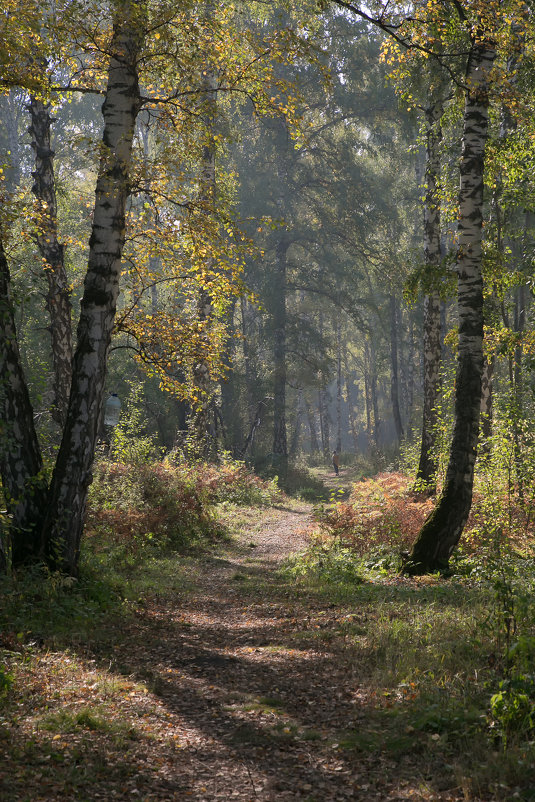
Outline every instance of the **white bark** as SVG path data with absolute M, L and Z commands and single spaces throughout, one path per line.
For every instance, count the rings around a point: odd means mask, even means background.
M 419 573 L 447 566 L 450 557 L 459 540 L 471 507 L 474 469 L 478 436 L 483 362 L 483 301 L 481 265 L 482 259 L 482 225 L 484 174 L 484 160 L 488 131 L 488 103 L 489 77 L 495 55 L 493 47 L 483 39 L 473 41 L 467 67 L 463 138 L 460 174 L 457 272 L 458 278 L 458 299 L 459 339 L 456 384 L 454 428 L 444 488 L 436 508 L 422 528 L 405 569 L 409 573 Z
M 49 506 L 44 526 L 45 543 L 50 564 L 72 573 L 76 573 L 88 488 L 92 480 L 91 472 L 106 372 L 106 362 L 115 315 L 125 231 L 125 215 L 134 128 L 140 102 L 137 74 L 137 60 L 142 38 L 143 19 L 141 5 L 130 0 L 118 4 L 111 49 L 106 98 L 102 108 L 104 123 L 102 153 L 97 183 L 94 214 L 87 274 L 85 280 L 73 367 L 73 376 L 66 425 L 51 485 Z

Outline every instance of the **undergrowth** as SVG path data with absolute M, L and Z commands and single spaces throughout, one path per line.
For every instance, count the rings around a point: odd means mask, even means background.
M 509 799 L 507 788 L 518 783 L 512 798 L 533 799 L 525 789 L 525 773 L 535 780 L 535 583 L 533 515 L 509 494 L 490 493 L 478 486 L 466 532 L 452 561 L 449 579 L 438 575 L 410 580 L 399 574 L 404 559 L 434 502 L 423 494 L 414 493 L 409 478 L 398 473 L 387 473 L 354 484 L 349 499 L 316 509 L 317 531 L 310 548 L 289 560 L 283 572 L 303 590 L 319 594 L 326 604 L 347 604 L 352 600 L 362 612 L 364 601 L 374 600 L 374 628 L 358 624 L 347 627 L 347 637 L 370 655 L 374 663 L 370 671 L 373 687 L 383 687 L 386 700 L 407 699 L 415 712 L 402 716 L 411 733 L 427 729 L 444 747 L 467 735 L 482 764 L 472 774 L 467 799 L 482 789 L 497 799 Z

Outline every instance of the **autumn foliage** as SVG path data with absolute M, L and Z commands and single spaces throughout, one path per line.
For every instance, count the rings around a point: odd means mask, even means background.
M 131 553 L 140 552 L 149 544 L 174 548 L 185 551 L 215 539 L 224 533 L 216 515 L 216 504 L 224 502 L 256 505 L 269 504 L 278 493 L 276 485 L 262 480 L 250 472 L 243 463 L 232 461 L 219 466 L 204 464 L 189 466 L 182 464 L 176 466 L 166 462 L 132 466 L 120 463 L 102 462 L 96 467 L 94 484 L 90 495 L 87 526 L 88 538 L 94 542 L 102 532 Z
M 410 549 L 424 521 L 434 507 L 435 501 L 424 494 L 413 491 L 413 478 L 398 472 L 386 472 L 353 484 L 349 499 L 319 510 L 316 515 L 320 529 L 320 539 L 328 540 L 334 537 L 344 546 L 351 548 L 359 557 L 378 550 L 406 552 Z M 519 552 L 526 552 L 533 541 L 532 513 L 508 495 L 502 488 L 491 493 L 488 488 L 475 491 L 473 505 L 459 550 L 459 556 L 484 556 L 489 549 L 495 549 L 499 543 L 506 544 Z
M 404 550 L 410 548 L 425 518 L 433 506 L 432 501 L 411 492 L 409 478 L 400 473 L 381 473 L 373 478 L 363 480 L 354 484 L 349 500 L 337 503 L 332 507 L 319 511 L 318 518 L 323 536 L 336 536 L 346 545 L 351 547 L 360 556 L 377 547 L 386 547 Z

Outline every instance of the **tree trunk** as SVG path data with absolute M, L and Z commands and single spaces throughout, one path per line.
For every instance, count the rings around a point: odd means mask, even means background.
M 341 332 L 341 325 L 339 315 L 336 324 L 337 356 L 337 372 L 336 395 L 336 424 L 337 428 L 336 445 L 336 449 L 339 455 L 342 450 L 342 355 Z
M 272 314 L 274 327 L 274 340 L 273 351 L 274 363 L 273 384 L 274 412 L 273 453 L 276 463 L 285 470 L 288 455 L 287 444 L 286 415 L 286 384 L 287 378 L 286 355 L 286 292 L 287 270 L 287 252 L 289 245 L 288 241 L 283 238 L 278 244 L 276 250 L 276 271 L 274 285 Z
M 303 390 L 299 388 L 296 400 L 295 411 L 295 423 L 290 443 L 289 454 L 291 458 L 295 458 L 298 452 L 301 432 L 303 397 Z
M 310 433 L 311 443 L 311 453 L 314 454 L 319 453 L 320 450 L 315 421 L 313 412 L 308 401 L 305 396 L 304 402 L 306 410 Z
M 346 381 L 346 388 L 348 408 L 348 416 L 355 454 L 358 454 L 358 437 L 353 400 L 353 390 L 354 386 L 349 369 L 349 364 L 347 348 L 344 348 L 344 366 Z
M 10 295 L 10 275 L 2 239 L 0 235 L 0 473 L 8 513 L 11 517 L 10 528 L 12 563 L 14 567 L 27 562 L 35 562 L 39 557 L 41 549 L 41 522 L 46 503 L 46 484 L 41 474 L 42 461 L 33 419 L 33 412 L 20 358 L 17 340 L 13 307 Z M 6 540 L 7 532 L 2 532 L 1 561 L 5 562 L 8 549 Z
M 260 385 L 256 363 L 257 362 L 253 343 L 254 339 L 253 334 L 253 315 L 251 306 L 243 296 L 240 300 L 241 322 L 241 337 L 245 378 L 247 407 L 246 416 L 247 425 L 251 426 L 255 419 L 255 412 L 258 401 L 259 389 Z
M 379 449 L 379 444 L 381 424 L 378 401 L 377 388 L 377 375 L 374 343 L 370 340 L 368 356 L 369 374 L 369 388 L 371 407 L 373 422 L 373 442 L 375 449 Z
M 440 299 L 437 293 L 429 293 L 424 297 L 423 346 L 423 418 L 420 457 L 416 478 L 419 483 L 425 483 L 427 491 L 434 494 L 436 487 L 436 480 L 437 466 L 435 451 L 437 416 L 437 407 L 440 391 L 441 338 L 440 333 Z
M 372 403 L 370 381 L 370 379 L 368 347 L 366 343 L 365 349 L 364 370 L 365 402 L 366 412 L 366 423 L 367 445 L 368 451 L 370 450 L 372 442 L 373 431 L 372 428 Z
M 210 349 L 208 331 L 213 315 L 213 304 L 210 292 L 204 286 L 199 292 L 197 300 L 197 317 L 201 330 L 199 352 L 194 365 L 193 376 L 197 400 L 194 406 L 192 421 L 193 447 L 194 455 L 203 459 L 213 458 L 216 445 L 210 431 L 212 405 L 214 390 L 207 353 Z M 216 201 L 216 147 L 215 130 L 217 114 L 216 88 L 217 84 L 214 70 L 208 66 L 203 73 L 202 89 L 205 94 L 204 107 L 202 117 L 205 130 L 205 139 L 202 156 L 199 203 L 202 214 L 207 215 L 214 212 Z M 207 259 L 206 270 L 208 276 L 214 268 L 214 258 Z M 213 6 L 209 1 L 206 13 L 208 19 L 213 13 Z
M 488 88 L 489 74 L 496 52 L 484 38 L 474 38 L 468 60 L 460 174 L 458 248 L 457 260 L 459 336 L 455 397 L 454 428 L 444 488 L 436 508 L 422 527 L 404 571 L 413 575 L 446 568 L 450 557 L 460 538 L 471 507 L 474 469 L 478 436 L 483 360 L 483 301 L 481 268 L 482 254 L 482 221 L 484 160 L 488 129 Z
M 92 480 L 91 473 L 105 380 L 107 356 L 115 317 L 125 233 L 125 211 L 129 188 L 129 176 L 134 128 L 140 105 L 140 98 L 137 74 L 137 60 L 142 38 L 144 10 L 137 1 L 126 0 L 117 4 L 117 13 L 112 41 L 106 95 L 102 110 L 104 120 L 103 149 L 96 189 L 95 205 L 87 273 L 85 279 L 73 366 L 73 375 L 66 424 L 52 479 L 49 502 L 43 530 L 46 558 L 51 567 L 73 574 L 77 572 L 80 542 L 83 527 L 88 488 Z
M 48 104 L 31 95 L 29 107 L 31 119 L 30 132 L 32 139 L 32 147 L 35 153 L 35 171 L 31 174 L 35 181 L 32 190 L 39 204 L 36 222 L 36 239 L 42 259 L 48 285 L 47 302 L 52 342 L 53 378 L 54 400 L 52 410 L 52 418 L 62 427 L 65 422 L 70 388 L 73 350 L 72 345 L 71 307 L 69 283 L 64 264 L 64 246 L 58 239 L 57 208 L 54 171 L 54 152 L 51 147 L 50 127 L 52 122 Z
M 242 418 L 237 391 L 235 369 L 235 348 L 236 340 L 234 330 L 234 316 L 237 298 L 233 298 L 228 314 L 228 333 L 223 357 L 226 368 L 226 372 L 221 384 L 221 412 L 227 434 L 225 446 L 235 456 L 239 453 L 243 437 L 241 422 Z
M 414 367 L 415 363 L 414 321 L 412 316 L 410 316 L 409 329 L 409 338 L 407 358 L 405 364 L 406 390 L 405 399 L 406 397 L 407 421 L 407 439 L 412 442 L 414 435 L 414 418 L 413 420 L 414 411 L 415 375 Z
M 328 394 L 325 388 L 320 388 L 318 392 L 318 403 L 322 449 L 323 454 L 326 459 L 329 459 L 330 455 L 330 424 L 328 404 Z
M 391 398 L 392 410 L 395 427 L 398 446 L 400 445 L 404 435 L 400 409 L 399 397 L 398 354 L 398 327 L 397 323 L 398 313 L 396 297 L 392 294 L 389 301 L 390 313 L 391 377 Z
M 423 418 L 420 457 L 416 478 L 419 483 L 425 483 L 429 493 L 435 493 L 437 466 L 435 452 L 437 417 L 437 406 L 440 390 L 441 340 L 440 331 L 440 298 L 437 291 L 429 291 L 424 299 L 423 348 Z M 427 272 L 431 274 L 431 285 L 433 281 L 433 273 L 438 270 L 441 260 L 439 179 L 440 171 L 440 149 L 442 138 L 441 120 L 444 112 L 444 103 L 440 98 L 430 104 L 426 111 L 427 136 L 426 159 L 426 193 L 424 209 L 424 258 Z

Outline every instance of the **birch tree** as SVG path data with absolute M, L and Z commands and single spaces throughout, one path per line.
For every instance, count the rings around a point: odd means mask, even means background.
M 488 112 L 491 71 L 496 54 L 494 43 L 485 31 L 480 28 L 470 34 L 470 50 L 467 62 L 459 198 L 458 246 L 456 263 L 459 330 L 453 434 L 443 490 L 437 505 L 420 532 L 404 570 L 410 575 L 445 568 L 460 538 L 471 507 L 474 471 L 478 438 L 483 362 L 483 286 L 481 273 L 484 171 L 484 161 L 488 130 Z

